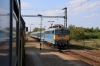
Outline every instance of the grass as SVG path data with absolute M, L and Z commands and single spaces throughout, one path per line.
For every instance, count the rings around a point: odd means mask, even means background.
M 98 49 L 100 49 L 100 39 L 89 39 L 85 40 L 81 40 L 79 41 L 71 40 L 70 43 L 76 45 L 86 46 Z
M 87 39 L 91 41 L 95 41 L 99 43 L 100 43 L 100 39 Z

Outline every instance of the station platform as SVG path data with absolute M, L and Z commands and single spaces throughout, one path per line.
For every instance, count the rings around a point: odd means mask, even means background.
M 35 40 L 35 39 L 28 37 L 28 41 L 26 42 L 25 49 L 26 57 L 25 62 L 26 66 L 91 66 L 89 65 L 88 64 L 81 61 L 80 60 L 67 55 L 59 53 L 58 51 L 50 48 L 44 45 L 42 45 L 42 49 L 40 51 L 40 43 Z

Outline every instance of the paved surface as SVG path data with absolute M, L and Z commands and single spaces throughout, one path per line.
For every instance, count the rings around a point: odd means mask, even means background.
M 28 61 L 28 64 L 26 66 L 43 66 L 39 58 L 36 54 L 35 52 L 32 52 L 32 51 L 26 51 L 26 55 L 27 55 L 26 57 L 27 57 L 26 59 L 29 59 L 27 60 Z M 31 59 L 31 60 L 30 59 Z M 30 60 L 30 61 L 29 60 Z M 27 62 L 26 62 L 27 63 Z
M 59 53 L 57 50 L 49 49 L 51 48 L 44 46 L 46 45 L 43 46 L 42 44 L 42 49 L 40 52 L 40 47 L 39 42 L 37 42 L 32 38 L 28 37 L 28 41 L 25 46 L 26 48 L 26 63 L 25 61 L 26 65 L 27 66 L 90 66 L 85 63 L 84 65 L 84 63 L 80 63 L 80 60 L 77 59 L 70 56 Z

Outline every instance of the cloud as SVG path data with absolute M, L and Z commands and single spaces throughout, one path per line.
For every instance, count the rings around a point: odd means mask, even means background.
M 88 16 L 85 16 L 85 18 L 89 18 L 99 16 L 100 14 L 96 14 L 94 13 Z
M 72 6 L 77 6 L 77 5 L 87 1 L 88 0 L 71 0 L 71 1 L 67 3 Z
M 22 2 L 21 3 L 21 9 L 26 9 L 31 7 L 28 3 Z
M 87 0 L 72 0 L 66 4 L 69 4 L 69 6 L 71 9 L 72 10 L 69 9 L 69 13 L 77 13 L 81 12 L 90 11 L 96 10 L 100 8 L 100 1 L 94 1 L 90 2 Z

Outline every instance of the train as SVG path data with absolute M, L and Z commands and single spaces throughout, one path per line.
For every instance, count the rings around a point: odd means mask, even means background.
M 69 42 L 69 38 L 70 30 L 69 32 L 68 28 L 63 27 L 63 25 L 59 24 L 57 24 L 51 27 L 49 27 L 49 29 L 42 31 L 37 32 L 33 32 L 30 34 L 30 38 L 31 37 L 35 38 L 41 41 L 42 40 L 46 43 L 55 47 L 59 49 L 67 49 L 69 44 L 71 44 Z
M 9 32 L 8 31 L 4 29 L 0 29 L 0 42 L 4 42 L 8 40 L 9 40 Z M 14 38 L 12 39 L 16 38 L 16 32 L 13 32 L 12 38 Z
M 0 0 L 0 3 L 3 3 L 1 4 L 0 5 L 0 66 L 25 66 L 25 47 L 24 47 L 26 40 L 26 33 L 28 30 L 28 29 L 25 24 L 25 22 L 22 16 L 21 15 L 21 4 L 20 0 L 5 0 L 7 1 L 3 0 Z

